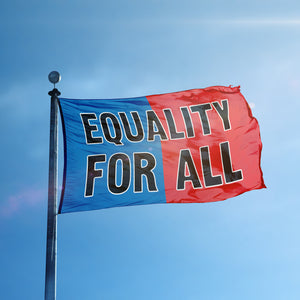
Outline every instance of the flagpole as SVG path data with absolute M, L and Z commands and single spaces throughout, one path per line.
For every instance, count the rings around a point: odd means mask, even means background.
M 51 97 L 50 129 L 49 162 L 49 170 L 48 193 L 48 205 L 47 228 L 47 236 L 46 259 L 45 289 L 45 300 L 56 300 L 56 265 L 57 243 L 57 172 L 58 150 L 58 97 L 61 93 L 55 88 L 55 84 L 60 81 L 60 74 L 53 70 L 48 77 L 49 81 L 54 84 L 53 90 L 48 93 Z

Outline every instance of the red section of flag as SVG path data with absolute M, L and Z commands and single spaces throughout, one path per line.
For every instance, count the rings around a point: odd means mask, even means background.
M 258 122 L 253 116 L 249 106 L 240 92 L 239 87 L 222 87 L 218 86 L 202 89 L 196 89 L 180 92 L 166 94 L 147 96 L 149 102 L 162 124 L 168 139 L 161 141 L 162 147 L 166 198 L 168 203 L 210 202 L 222 200 L 233 197 L 250 190 L 263 188 L 265 187 L 260 166 L 260 160 L 262 145 L 260 137 Z

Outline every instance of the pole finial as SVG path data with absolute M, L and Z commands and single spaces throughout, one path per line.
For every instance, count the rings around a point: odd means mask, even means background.
M 61 76 L 59 72 L 55 71 L 53 71 L 49 73 L 48 78 L 51 83 L 54 84 L 54 88 L 55 88 L 55 84 L 59 82 L 61 80 Z

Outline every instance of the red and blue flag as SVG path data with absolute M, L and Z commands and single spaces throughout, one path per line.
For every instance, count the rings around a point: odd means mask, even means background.
M 239 87 L 228 87 L 216 86 L 203 89 L 196 89 L 172 93 L 133 98 L 86 100 L 60 98 L 59 102 L 63 124 L 65 159 L 63 186 L 59 213 L 92 210 L 113 207 L 160 203 L 198 203 L 218 201 L 233 197 L 250 190 L 265 188 L 260 163 L 262 146 L 258 122 L 253 116 L 250 108 L 240 91 Z

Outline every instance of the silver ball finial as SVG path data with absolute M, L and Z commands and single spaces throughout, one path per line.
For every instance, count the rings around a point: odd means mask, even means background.
M 61 80 L 61 74 L 60 76 L 59 72 L 55 71 L 53 71 L 49 73 L 48 77 L 49 81 L 55 85 L 57 83 Z

